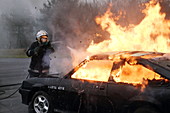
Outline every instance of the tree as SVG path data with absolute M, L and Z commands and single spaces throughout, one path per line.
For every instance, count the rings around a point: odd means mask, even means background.
M 33 36 L 34 28 L 34 23 L 35 23 L 32 17 L 29 16 L 31 15 L 23 16 L 22 15 L 12 12 L 14 13 L 7 14 L 3 14 L 1 15 L 4 25 L 5 37 L 6 38 L 8 39 L 8 43 L 7 41 L 8 47 L 6 48 L 24 48 L 28 47 L 29 44 L 32 39 L 29 39 L 35 36 Z

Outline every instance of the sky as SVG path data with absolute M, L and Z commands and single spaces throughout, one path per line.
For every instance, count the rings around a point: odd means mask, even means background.
M 12 11 L 22 12 L 22 9 L 26 9 L 31 14 L 35 15 L 38 14 L 39 10 L 38 9 L 42 7 L 44 2 L 48 1 L 46 0 L 0 0 L 0 14 L 6 13 L 10 13 Z

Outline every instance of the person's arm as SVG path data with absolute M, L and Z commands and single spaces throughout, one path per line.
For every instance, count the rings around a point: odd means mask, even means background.
M 51 49 L 51 52 L 54 53 L 55 51 L 53 47 L 51 46 L 51 42 L 49 40 L 49 49 Z
M 35 43 L 32 43 L 30 47 L 26 52 L 26 54 L 29 58 L 30 57 L 38 53 L 38 48 L 37 48 Z

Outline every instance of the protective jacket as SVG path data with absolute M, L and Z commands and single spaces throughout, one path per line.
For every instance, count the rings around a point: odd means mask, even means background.
M 42 70 L 49 69 L 50 63 L 50 59 L 49 55 L 53 52 L 54 52 L 54 51 L 53 47 L 52 47 L 50 42 L 49 42 L 45 45 L 42 44 L 38 41 L 34 42 L 33 42 L 30 47 L 26 52 L 27 56 L 30 57 L 31 57 L 31 61 L 30 66 L 29 66 L 31 70 L 38 70 L 41 74 Z

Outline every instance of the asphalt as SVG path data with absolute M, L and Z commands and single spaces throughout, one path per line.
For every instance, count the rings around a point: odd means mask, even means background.
M 22 81 L 26 78 L 28 74 L 27 70 L 29 65 L 30 59 L 28 58 L 0 58 L 0 113 L 28 113 L 27 106 L 23 104 L 22 104 L 21 100 L 21 96 L 18 92 L 12 96 L 6 99 L 1 99 L 4 98 L 8 96 L 17 90 L 20 86 L 21 85 L 12 85 L 15 84 L 22 83 Z M 10 86 L 11 85 L 13 86 Z

